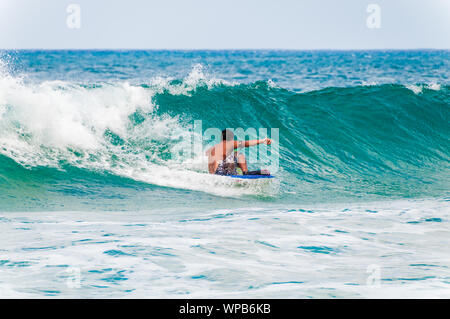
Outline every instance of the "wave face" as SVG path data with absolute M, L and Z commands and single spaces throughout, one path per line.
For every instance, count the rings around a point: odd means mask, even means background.
M 342 200 L 447 196 L 450 184 L 450 88 L 443 75 L 430 81 L 407 83 L 409 68 L 417 63 L 416 57 L 406 57 L 402 78 L 384 82 L 378 73 L 373 73 L 374 83 L 354 75 L 362 70 L 344 73 L 346 78 L 310 80 L 309 86 L 299 87 L 298 82 L 307 81 L 288 74 L 282 61 L 296 65 L 292 57 L 274 53 L 248 54 L 247 62 L 256 59 L 247 68 L 254 71 L 248 77 L 227 52 L 218 57 L 211 53 L 202 53 L 190 62 L 209 61 L 207 65 L 193 64 L 183 76 L 170 77 L 170 69 L 177 65 L 185 71 L 185 64 L 178 61 L 180 52 L 174 52 L 169 60 L 170 52 L 163 52 L 149 63 L 162 74 L 150 76 L 148 68 L 129 79 L 129 69 L 136 70 L 143 53 L 133 53 L 126 66 L 113 64 L 114 57 L 123 64 L 122 53 L 22 52 L 9 59 L 9 66 L 4 66 L 0 80 L 0 206 L 6 210 L 29 209 L 81 209 L 86 207 L 113 210 L 146 208 L 166 205 L 183 206 L 188 198 L 198 206 L 214 203 L 241 204 L 247 197 L 273 202 L 338 201 Z M 276 181 L 266 184 L 237 184 L 227 178 L 207 174 L 202 149 L 190 155 L 180 152 L 197 137 L 193 127 L 194 120 L 202 120 L 203 128 L 279 128 L 279 168 Z M 338 62 L 337 53 L 330 53 L 328 57 L 319 53 L 309 58 L 323 68 Z M 63 77 L 68 74 L 64 67 L 78 70 L 70 81 Z M 224 76 L 223 65 L 227 63 L 234 73 Z M 434 60 L 424 52 L 424 68 Z M 90 66 L 91 56 L 101 55 L 95 66 Z M 44 67 L 37 63 L 43 55 L 49 61 Z M 112 66 L 102 78 L 100 70 L 108 65 Z M 160 60 L 172 61 L 166 71 Z M 448 66 L 444 65 L 439 69 L 442 74 L 448 74 Z M 281 70 L 269 70 L 277 60 Z M 270 73 L 270 77 L 259 74 L 261 67 Z M 369 66 L 378 71 L 377 60 Z M 66 64 L 61 61 L 68 55 L 72 57 Z M 212 71 L 218 63 L 219 76 Z M 81 62 L 72 61 L 78 53 Z M 349 52 L 344 57 L 353 61 Z M 204 148 L 211 141 L 203 141 Z M 312 66 L 302 65 L 301 70 Z

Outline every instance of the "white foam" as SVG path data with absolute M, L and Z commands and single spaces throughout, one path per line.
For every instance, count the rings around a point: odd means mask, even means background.
M 189 74 L 185 77 L 181 83 L 177 84 L 171 84 L 170 81 L 174 79 L 168 78 L 166 79 L 159 77 L 153 80 L 151 84 L 155 84 L 161 90 L 168 90 L 170 94 L 175 95 L 184 95 L 189 96 L 200 86 L 205 86 L 210 89 L 216 86 L 221 85 L 234 86 L 240 84 L 237 82 L 232 82 L 221 79 L 219 79 L 209 76 L 205 71 L 205 67 L 201 64 L 194 64 Z
M 427 87 L 428 89 L 437 91 L 441 90 L 441 85 L 437 83 L 434 82 L 427 85 Z
M 414 85 L 412 84 L 404 86 L 409 89 L 415 93 L 416 95 L 419 94 L 423 93 L 423 89 L 425 89 L 437 91 L 441 90 L 441 84 L 434 82 L 426 84 L 420 84 Z
M 422 93 L 423 89 L 423 86 L 419 85 L 415 85 L 411 84 L 410 85 L 406 85 L 405 87 L 410 90 L 415 94 L 417 95 L 421 93 Z
M 362 86 L 377 86 L 379 83 L 375 81 L 362 81 Z

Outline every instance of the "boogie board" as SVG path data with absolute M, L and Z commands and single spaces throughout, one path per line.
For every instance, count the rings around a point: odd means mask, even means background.
M 243 179 L 261 179 L 274 178 L 274 176 L 272 175 L 226 175 L 227 177 Z

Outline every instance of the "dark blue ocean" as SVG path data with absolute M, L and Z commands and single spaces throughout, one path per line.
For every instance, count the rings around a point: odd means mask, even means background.
M 273 297 L 296 298 L 319 297 L 449 297 L 450 279 L 449 271 L 450 161 L 450 52 L 445 50 L 367 51 L 0 51 L 0 297 L 226 297 Z M 226 128 L 241 130 L 245 139 L 273 137 L 274 145 L 242 150 L 249 160 L 250 169 L 269 168 L 276 178 L 268 180 L 244 181 L 208 174 L 204 151 L 217 141 L 209 132 Z

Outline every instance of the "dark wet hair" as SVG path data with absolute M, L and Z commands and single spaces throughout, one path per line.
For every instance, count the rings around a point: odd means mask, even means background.
M 229 141 L 234 140 L 234 133 L 230 130 L 226 129 L 222 131 L 222 140 L 226 140 Z

